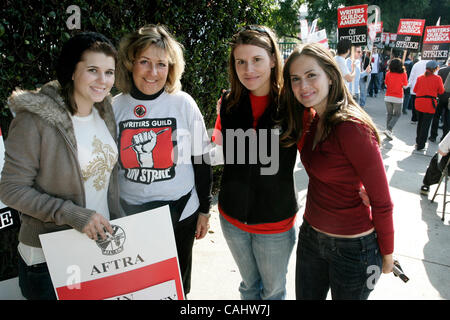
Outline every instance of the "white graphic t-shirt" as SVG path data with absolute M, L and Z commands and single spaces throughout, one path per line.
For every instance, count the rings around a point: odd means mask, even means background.
M 110 175 L 117 161 L 118 155 L 118 150 L 116 144 L 107 127 L 104 121 L 100 116 L 97 110 L 94 108 L 90 115 L 85 117 L 71 116 L 73 122 L 75 135 L 77 142 L 78 159 L 82 173 L 85 191 L 86 201 L 86 208 L 93 210 L 109 219 L 110 218 L 107 197 Z
M 181 91 L 173 94 L 163 93 L 154 100 L 138 100 L 127 94 L 119 94 L 113 98 L 113 108 L 118 129 L 119 164 L 120 164 L 119 177 L 120 197 L 128 203 L 134 205 L 138 205 L 153 201 L 164 200 L 177 200 L 192 191 L 191 196 L 181 216 L 180 221 L 192 215 L 198 208 L 199 202 L 195 187 L 194 172 L 190 156 L 200 156 L 206 153 L 209 144 L 209 140 L 201 113 L 196 103 L 191 96 Z

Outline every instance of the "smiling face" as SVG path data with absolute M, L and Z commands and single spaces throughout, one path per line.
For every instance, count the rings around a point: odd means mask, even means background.
M 151 95 L 160 91 L 165 85 L 167 80 L 169 69 L 169 63 L 167 55 L 164 50 L 153 45 L 152 45 L 138 54 L 133 64 L 132 75 L 136 87 L 143 93 L 147 95 Z
M 92 107 L 94 103 L 103 101 L 103 100 L 109 93 L 114 83 L 115 77 L 115 61 L 113 57 L 108 56 L 101 52 L 86 51 L 83 55 L 81 61 L 77 64 L 74 72 L 72 76 L 74 91 L 73 93 L 76 104 L 81 108 L 85 106 L 88 108 Z
M 246 44 L 242 44 L 237 46 L 234 50 L 235 70 L 240 82 L 253 94 L 257 96 L 264 96 L 269 94 L 270 88 L 271 69 L 275 66 L 274 58 L 270 57 L 266 50 L 258 46 Z
M 318 63 L 315 58 L 305 55 L 301 55 L 292 62 L 289 71 L 292 90 L 296 99 L 303 105 L 308 108 L 314 108 L 320 115 L 324 112 L 327 106 L 327 103 L 330 86 L 332 83 L 329 77 Z

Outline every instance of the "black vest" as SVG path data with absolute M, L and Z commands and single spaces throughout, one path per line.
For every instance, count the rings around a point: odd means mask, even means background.
M 225 163 L 219 196 L 219 204 L 224 213 L 246 224 L 255 224 L 279 222 L 295 215 L 298 210 L 297 195 L 294 182 L 293 171 L 295 165 L 297 150 L 296 145 L 288 148 L 281 147 L 279 141 L 279 134 L 275 134 L 270 130 L 274 128 L 273 116 L 276 109 L 274 105 L 269 106 L 259 120 L 255 131 L 253 127 L 253 117 L 249 94 L 243 94 L 239 104 L 233 107 L 230 112 L 226 112 L 227 100 L 223 97 L 220 114 L 223 140 L 223 148 Z M 243 133 L 247 138 L 235 138 Z M 275 161 L 279 162 L 276 170 Z

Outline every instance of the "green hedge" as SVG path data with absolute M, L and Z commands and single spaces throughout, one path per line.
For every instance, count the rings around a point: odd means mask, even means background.
M 227 66 L 228 50 L 228 42 L 234 32 L 242 25 L 252 23 L 267 24 L 272 1 L 219 0 L 175 1 L 166 0 L 158 1 L 141 0 L 131 1 L 126 0 L 90 1 L 46 1 L 24 0 L 22 1 L 6 1 L 0 20 L 0 115 L 1 119 L 0 124 L 4 137 L 7 136 L 11 116 L 5 105 L 6 100 L 16 86 L 26 89 L 33 89 L 55 78 L 54 67 L 63 42 L 76 33 L 82 31 L 98 31 L 107 36 L 117 45 L 123 35 L 148 23 L 164 24 L 185 47 L 186 70 L 182 79 L 183 89 L 193 96 L 204 116 L 207 128 L 213 128 L 216 115 L 215 108 L 221 89 L 228 87 Z M 66 24 L 73 12 L 65 13 L 69 5 L 78 5 L 81 15 L 81 29 L 69 30 Z M 220 169 L 215 169 L 215 176 L 220 176 Z

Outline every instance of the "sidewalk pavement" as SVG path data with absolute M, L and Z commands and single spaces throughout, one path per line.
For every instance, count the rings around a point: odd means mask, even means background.
M 366 110 L 373 119 L 379 129 L 382 142 L 381 148 L 394 206 L 395 245 L 394 258 L 399 260 L 406 275 L 411 279 L 406 284 L 392 274 L 383 274 L 380 278 L 369 298 L 371 300 L 427 300 L 450 299 L 450 204 L 447 208 L 445 220 L 441 221 L 443 205 L 443 183 L 433 204 L 430 201 L 438 185 L 432 186 L 428 197 L 421 196 L 419 192 L 424 175 L 431 158 L 437 150 L 439 144 L 428 141 L 425 149 L 419 152 L 414 150 L 416 131 L 416 125 L 410 123 L 411 111 L 406 115 L 402 114 L 393 131 L 394 139 L 390 142 L 382 132 L 385 130 L 386 112 L 383 93 L 379 93 L 377 98 L 367 98 Z M 210 233 L 203 239 L 195 242 L 193 252 L 193 264 L 191 293 L 186 297 L 191 300 L 240 300 L 238 289 L 241 279 L 238 269 L 232 257 L 221 230 L 216 203 L 212 209 Z M 301 224 L 305 205 L 308 177 L 300 161 L 296 163 L 295 176 L 300 208 L 297 220 L 297 229 Z M 295 245 L 288 268 L 287 281 L 287 300 L 295 300 Z M 438 137 L 442 134 L 440 129 Z

